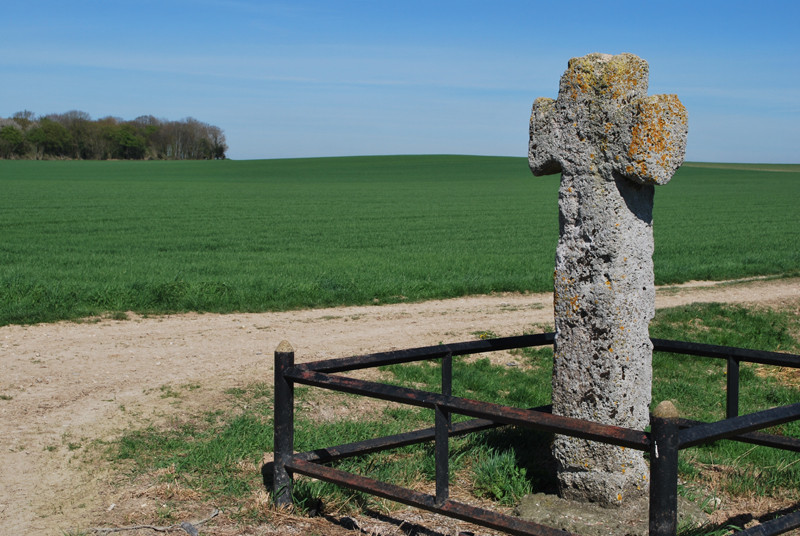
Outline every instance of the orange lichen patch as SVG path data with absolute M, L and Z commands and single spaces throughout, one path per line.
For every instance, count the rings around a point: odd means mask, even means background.
M 608 99 L 618 100 L 626 96 L 646 93 L 648 67 L 645 61 L 631 54 L 622 54 L 615 56 L 607 56 L 595 54 L 590 54 L 583 57 L 570 59 L 564 78 L 569 99 L 576 100 L 582 95 Z
M 688 119 L 685 108 L 675 95 L 658 95 L 640 99 L 637 104 L 637 121 L 632 130 L 632 138 L 628 151 L 628 155 L 634 163 L 626 166 L 626 173 L 631 174 L 635 172 L 643 179 L 656 179 L 648 166 L 648 161 L 659 165 L 663 168 L 669 167 L 672 159 L 682 152 L 682 148 L 677 144 L 681 143 L 672 136 L 671 131 L 676 128 L 685 130 Z
M 646 89 L 648 73 L 647 63 L 639 58 L 631 55 L 620 55 L 613 58 L 605 72 L 605 78 L 609 88 L 610 95 L 613 99 L 618 100 L 626 96 L 639 92 L 646 93 Z
M 555 106 L 555 100 L 549 98 L 543 97 L 539 97 L 535 99 L 531 117 L 532 122 L 537 112 L 544 114 L 548 114 Z
M 578 99 L 579 94 L 588 94 L 596 83 L 593 67 L 593 62 L 589 61 L 589 55 L 581 58 L 574 58 L 569 61 L 567 71 L 564 75 L 564 80 L 567 84 L 569 92 L 569 98 L 574 101 Z
M 577 313 L 580 308 L 579 300 L 579 296 L 573 296 L 569 301 L 570 308 L 571 312 L 576 313 Z

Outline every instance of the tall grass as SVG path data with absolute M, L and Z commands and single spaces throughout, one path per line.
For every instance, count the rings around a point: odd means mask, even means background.
M 552 288 L 553 257 L 558 233 L 557 198 L 558 176 L 532 178 L 524 158 L 455 156 L 388 156 L 286 160 L 199 162 L 70 162 L 0 161 L 0 324 L 47 321 L 120 311 L 256 311 L 437 298 L 498 291 L 545 291 Z M 777 172 L 748 168 L 727 169 L 684 166 L 669 185 L 657 190 L 655 217 L 655 262 L 657 283 L 776 274 L 797 274 L 800 263 L 800 171 L 788 166 Z

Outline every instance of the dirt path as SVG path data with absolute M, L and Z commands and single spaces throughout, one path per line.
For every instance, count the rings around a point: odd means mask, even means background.
M 96 524 L 115 499 L 97 483 L 107 476 L 102 464 L 87 463 L 81 453 L 93 440 L 108 440 L 139 418 L 170 411 L 171 398 L 163 398 L 165 386 L 191 386 L 209 396 L 192 397 L 208 405 L 225 388 L 259 381 L 271 382 L 272 352 L 284 338 L 292 343 L 300 361 L 472 339 L 477 331 L 491 331 L 501 336 L 519 334 L 537 324 L 552 324 L 552 296 L 548 294 L 512 294 L 472 297 L 422 303 L 337 308 L 263 314 L 201 315 L 195 314 L 149 318 L 133 317 L 129 320 L 0 327 L 0 531 L 9 534 L 62 534 L 62 530 Z M 657 307 L 708 301 L 769 304 L 797 302 L 800 298 L 800 278 L 719 284 L 695 283 L 658 290 Z

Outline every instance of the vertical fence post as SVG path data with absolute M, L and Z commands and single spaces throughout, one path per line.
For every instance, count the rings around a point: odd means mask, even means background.
M 294 452 L 294 425 L 293 421 L 294 405 L 294 383 L 285 379 L 284 372 L 294 366 L 294 348 L 286 341 L 282 341 L 274 352 L 274 377 L 275 381 L 274 394 L 274 454 L 273 497 L 274 503 L 278 506 L 290 506 L 292 502 L 292 475 L 286 470 L 285 464 Z
M 441 369 L 442 379 L 441 377 L 442 387 L 442 394 L 446 396 L 452 396 L 452 352 L 448 352 L 446 356 L 442 358 Z M 449 412 L 447 414 L 447 425 L 449 431 L 451 427 L 451 416 Z
M 677 532 L 677 497 L 679 428 L 677 423 L 678 413 L 673 404 L 668 401 L 663 401 L 656 407 L 651 417 L 650 480 L 649 525 L 649 536 L 675 536 Z
M 726 418 L 733 418 L 738 416 L 739 400 L 739 360 L 729 355 L 727 361 L 727 382 L 726 405 Z
M 435 482 L 436 486 L 435 495 L 435 506 L 441 506 L 449 497 L 449 460 L 448 429 L 449 412 L 444 411 L 438 404 L 435 407 Z
M 451 428 L 451 414 L 436 404 L 435 409 L 435 477 L 436 483 L 435 504 L 440 507 L 449 497 L 449 432 Z M 446 396 L 452 396 L 452 353 L 448 351 L 448 354 L 442 358 L 441 367 L 442 394 Z

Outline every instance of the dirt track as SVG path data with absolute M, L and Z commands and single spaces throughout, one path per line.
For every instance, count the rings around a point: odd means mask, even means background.
M 293 344 L 299 361 L 472 339 L 475 332 L 487 330 L 503 336 L 534 329 L 535 324 L 552 324 L 552 296 L 548 294 L 507 294 L 408 304 L 338 308 L 262 314 L 202 315 L 195 314 L 149 318 L 131 316 L 130 320 L 0 327 L 0 531 L 7 534 L 62 534 L 62 530 L 98 524 L 115 499 L 113 489 L 99 484 L 108 476 L 103 464 L 86 463 L 83 453 L 92 440 L 110 440 L 125 426 L 175 409 L 164 396 L 163 386 L 193 385 L 199 394 L 192 397 L 198 404 L 210 404 L 226 388 L 259 380 L 271 382 L 272 352 L 284 338 Z M 719 284 L 696 283 L 658 290 L 657 307 L 666 307 L 695 302 L 713 301 L 770 305 L 800 303 L 800 278 Z

